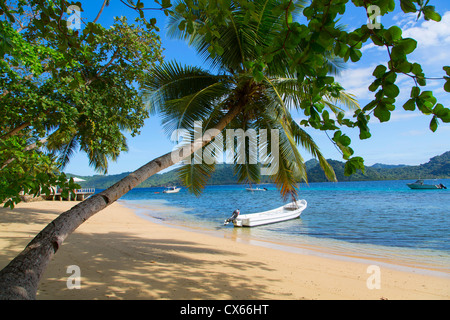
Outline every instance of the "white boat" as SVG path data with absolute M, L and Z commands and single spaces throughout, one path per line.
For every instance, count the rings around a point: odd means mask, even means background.
M 165 188 L 167 189 L 162 192 L 164 193 L 178 193 L 181 189 L 182 188 L 178 188 L 175 186 L 171 187 Z
M 281 207 L 272 210 L 256 213 L 239 215 L 237 218 L 232 221 L 235 227 L 251 227 L 279 222 L 297 218 L 301 215 L 302 211 L 306 209 L 307 205 L 307 201 L 303 199 L 296 202 L 292 202 Z
M 246 188 L 247 191 L 268 191 L 268 189 L 266 188 L 262 188 L 256 187 L 258 188 Z
M 446 187 L 442 184 L 443 183 L 434 185 L 432 184 L 426 184 L 425 185 L 424 180 L 420 179 L 416 181 L 417 182 L 407 184 L 408 187 L 412 189 L 446 189 Z

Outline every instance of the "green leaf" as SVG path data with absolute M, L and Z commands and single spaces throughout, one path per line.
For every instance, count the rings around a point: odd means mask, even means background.
M 377 77 L 375 78 L 380 78 L 386 73 L 387 67 L 383 65 L 378 65 L 373 72 L 373 76 Z
M 172 5 L 170 0 L 162 0 L 162 8 L 166 9 L 167 8 L 171 7 Z
M 223 55 L 224 51 L 223 47 L 220 47 L 222 46 L 216 44 L 214 47 L 215 51 L 218 55 Z
M 445 108 L 442 104 L 439 103 L 438 105 L 437 103 L 433 110 L 433 112 L 436 116 L 440 118 L 444 118 L 448 116 L 449 112 L 449 109 Z
M 381 83 L 380 79 L 375 80 L 369 87 L 368 87 L 371 92 L 375 92 L 377 90 Z
M 362 53 L 359 49 L 351 48 L 350 51 L 350 57 L 352 62 L 356 62 L 359 61 L 362 55 Z
M 417 41 L 411 38 L 407 38 L 400 40 L 397 45 L 403 46 L 402 47 L 403 51 L 405 54 L 409 54 L 413 52 L 416 49 L 417 45 Z
M 390 98 L 394 98 L 398 96 L 400 92 L 399 88 L 394 84 L 390 84 L 384 87 L 383 88 L 385 95 Z
M 262 72 L 255 68 L 253 71 L 253 74 L 254 78 L 257 82 L 261 82 L 264 78 L 264 76 L 263 72 Z
M 419 75 L 423 75 L 423 70 L 420 64 L 417 63 L 413 63 L 412 69 L 411 71 L 414 75 L 419 76 Z
M 423 6 L 423 11 L 425 18 L 425 20 L 433 20 L 438 22 L 441 21 L 441 16 L 435 11 L 435 7 L 433 6 L 425 6 L 424 8 Z
M 391 113 L 390 112 L 387 107 L 383 104 L 380 104 L 380 105 L 376 107 L 374 111 L 374 115 L 381 121 L 379 122 L 386 122 L 390 120 Z
M 405 55 L 409 54 L 414 51 L 417 46 L 417 41 L 414 41 L 416 40 L 410 38 L 406 38 L 406 39 L 399 40 L 394 46 L 392 49 L 391 54 L 391 59 L 395 61 L 400 60 L 405 58 Z
M 186 11 L 186 5 L 184 3 L 180 2 L 176 7 L 175 9 L 177 13 L 182 14 Z
M 359 157 L 352 157 L 347 161 L 345 165 L 344 172 L 345 176 L 349 176 L 355 173 L 356 173 L 357 170 L 361 170 L 364 174 L 365 170 L 364 162 L 363 158 Z
M 396 80 L 397 76 L 397 74 L 395 72 L 391 71 L 389 71 L 386 75 L 383 80 L 385 84 L 394 84 Z
M 406 13 L 416 12 L 417 10 L 415 6 L 415 5 L 412 0 L 400 0 L 400 5 L 403 12 Z
M 450 66 L 444 66 L 443 69 L 445 71 L 448 76 L 450 76 Z
M 416 86 L 412 88 L 411 91 L 410 97 L 413 98 L 415 98 L 419 96 L 420 92 L 420 88 Z
M 397 69 L 404 73 L 408 73 L 411 72 L 412 66 L 413 65 L 409 62 L 405 60 L 406 61 L 401 62 L 397 67 Z
M 371 133 L 369 131 L 365 130 L 364 130 L 360 128 L 360 132 L 359 137 L 361 140 L 368 139 L 371 137 Z
M 431 131 L 435 132 L 437 130 L 438 124 L 437 116 L 435 114 L 432 119 L 430 123 L 430 127 L 429 125 Z
M 408 111 L 414 111 L 415 109 L 415 100 L 413 99 L 409 99 L 403 106 L 404 109 Z
M 183 20 L 179 23 L 178 28 L 180 31 L 184 31 L 186 26 L 186 22 L 187 21 Z
M 444 85 L 444 89 L 446 92 L 450 92 L 450 78 L 449 81 L 448 79 Z
M 446 108 L 441 104 L 439 103 L 434 107 L 433 112 L 436 116 L 444 122 L 446 123 L 450 122 L 450 109 Z
M 393 26 L 389 28 L 385 34 L 386 39 L 389 41 L 395 41 L 401 39 L 402 31 L 402 29 L 397 26 Z

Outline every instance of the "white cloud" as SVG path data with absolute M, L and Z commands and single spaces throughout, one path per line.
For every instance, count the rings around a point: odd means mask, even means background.
M 450 12 L 446 12 L 442 17 L 442 19 L 439 23 L 431 20 L 427 21 L 423 21 L 419 26 L 408 27 L 411 25 L 407 24 L 402 26 L 403 32 L 403 37 L 410 37 L 416 39 L 418 42 L 418 46 L 424 47 L 433 46 L 439 46 L 443 43 L 449 43 L 450 31 Z
M 404 29 L 408 28 L 413 27 L 418 23 L 417 18 L 417 13 L 408 13 L 406 14 L 402 12 L 393 17 L 393 19 L 399 27 L 403 28 Z
M 390 121 L 392 122 L 408 120 L 413 118 L 420 117 L 421 115 L 420 113 L 416 112 L 414 113 L 410 112 L 404 113 L 406 112 L 397 111 L 395 111 L 391 113 L 391 116 Z
M 342 71 L 340 75 L 335 79 L 344 87 L 345 91 L 352 94 L 356 96 L 358 100 L 365 99 L 373 99 L 373 93 L 368 90 L 368 88 L 375 79 L 372 75 L 375 65 L 370 65 L 372 66 L 361 68 L 355 68 L 349 69 Z
M 409 137 L 418 136 L 423 136 L 427 134 L 427 128 L 423 128 L 422 130 L 411 130 L 404 132 L 400 133 L 401 136 Z
M 450 64 L 450 10 L 443 14 L 440 22 L 431 21 L 425 21 L 423 17 L 417 20 L 417 14 L 399 14 L 393 17 L 394 23 L 402 28 L 404 38 L 410 37 L 416 40 L 418 44 L 416 50 L 407 58 L 411 62 L 416 62 L 422 65 L 426 77 L 431 78 L 440 78 L 444 76 L 444 72 L 442 66 Z M 361 49 L 366 57 L 370 59 L 370 67 L 354 68 L 344 71 L 338 81 L 342 83 L 343 87 L 349 92 L 355 94 L 359 100 L 364 99 L 368 99 L 372 100 L 374 94 L 367 89 L 374 79 L 371 75 L 376 65 L 387 61 L 378 51 L 386 48 L 377 46 L 372 43 L 368 43 Z M 402 93 L 396 98 L 398 107 L 405 102 L 409 97 L 411 88 L 414 84 L 411 78 L 399 74 L 396 83 L 399 87 Z M 422 90 L 432 90 L 438 98 L 440 103 L 446 104 L 449 100 L 443 89 L 444 80 L 432 80 L 430 79 Z
M 447 64 L 450 59 L 450 10 L 442 16 L 442 20 L 439 22 L 431 21 L 424 21 L 416 24 L 410 28 L 410 24 L 406 23 L 402 26 L 403 34 L 404 38 L 409 37 L 417 40 L 417 48 L 412 56 L 419 58 L 422 65 L 440 65 Z
M 383 46 L 378 46 L 373 43 L 369 43 L 369 44 L 362 46 L 362 48 L 360 49 L 363 54 L 366 51 L 374 48 L 378 50 L 379 51 L 386 51 L 386 48 Z
M 450 59 L 450 11 L 448 11 L 443 14 L 440 22 L 430 20 L 428 21 L 424 20 L 423 17 L 417 20 L 417 13 L 411 13 L 407 14 L 401 13 L 393 17 L 393 21 L 403 30 L 402 34 L 403 38 L 414 38 L 417 42 L 417 47 L 414 54 L 412 54 L 409 60 L 411 61 L 413 56 L 419 58 L 421 64 L 438 64 L 442 65 L 443 62 L 447 63 Z M 385 50 L 385 48 L 377 46 L 372 43 L 368 43 L 361 48 L 361 51 L 364 52 L 372 49 Z

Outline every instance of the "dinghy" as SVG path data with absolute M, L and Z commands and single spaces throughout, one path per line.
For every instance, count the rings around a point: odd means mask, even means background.
M 307 205 L 306 200 L 298 200 L 300 201 L 290 203 L 278 208 L 271 210 L 257 213 L 238 215 L 232 219 L 227 219 L 224 224 L 227 224 L 232 221 L 235 227 L 251 227 L 279 222 L 297 218 L 301 215 L 302 211 L 306 209 Z

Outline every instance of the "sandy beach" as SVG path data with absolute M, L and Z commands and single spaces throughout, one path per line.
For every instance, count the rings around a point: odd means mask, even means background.
M 450 298 L 450 275 L 441 277 L 401 271 L 381 266 L 378 270 L 369 268 L 374 262 L 361 263 L 312 255 L 296 253 L 243 243 L 230 238 L 222 238 L 206 234 L 158 224 L 139 217 L 131 210 L 115 202 L 109 207 L 88 220 L 69 237 L 57 253 L 42 279 L 38 293 L 38 299 L 167 299 L 238 300 L 253 299 L 257 300 L 340 299 L 433 299 L 446 300 Z M 4 267 L 42 228 L 60 213 L 74 206 L 76 202 L 59 202 L 43 201 L 19 204 L 13 211 L 4 208 L 0 208 L 0 268 Z M 80 289 L 68 290 L 67 281 L 72 274 L 67 267 L 77 265 L 81 270 Z

